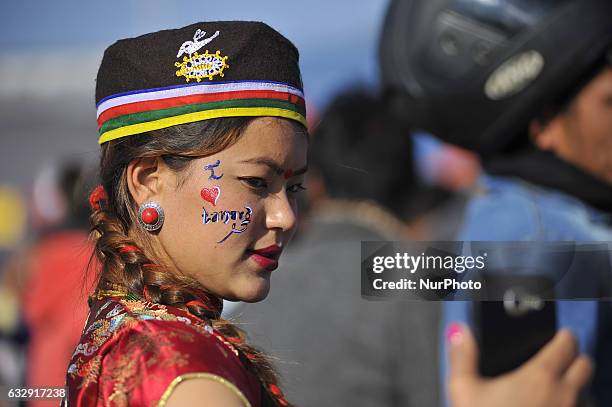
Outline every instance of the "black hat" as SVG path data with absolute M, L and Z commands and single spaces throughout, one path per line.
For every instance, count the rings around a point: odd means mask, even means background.
M 274 29 L 261 22 L 202 22 L 178 29 L 166 30 L 118 41 L 106 49 L 98 72 L 96 91 L 97 118 L 101 144 L 114 139 L 186 123 L 221 117 L 248 116 L 275 116 L 295 120 L 306 126 L 303 88 L 298 64 L 299 54 L 294 45 Z

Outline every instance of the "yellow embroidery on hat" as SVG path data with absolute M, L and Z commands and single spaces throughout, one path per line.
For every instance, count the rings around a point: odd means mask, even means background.
M 207 78 L 211 81 L 215 75 L 224 76 L 223 70 L 229 68 L 229 66 L 226 62 L 228 57 L 220 55 L 220 51 L 217 50 L 215 54 L 210 54 L 207 49 L 204 54 L 200 55 L 197 51 L 188 57 L 184 56 L 182 62 L 176 62 L 175 66 L 179 68 L 176 72 L 176 76 L 184 76 L 188 83 L 192 78 L 199 82 L 203 79 Z

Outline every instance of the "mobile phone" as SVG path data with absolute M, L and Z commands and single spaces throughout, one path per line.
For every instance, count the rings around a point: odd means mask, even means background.
M 482 301 L 474 303 L 475 329 L 480 350 L 479 367 L 482 376 L 493 377 L 510 371 L 520 366 L 532 357 L 547 343 L 552 339 L 557 330 L 556 302 L 550 300 L 553 287 L 551 281 L 541 276 L 487 275 L 485 282 L 487 289 L 497 291 L 495 297 L 502 301 Z

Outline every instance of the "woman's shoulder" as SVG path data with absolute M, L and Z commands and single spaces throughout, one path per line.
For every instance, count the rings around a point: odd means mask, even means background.
M 227 340 L 204 321 L 180 309 L 137 299 L 113 297 L 102 301 L 96 301 L 91 308 L 89 320 L 72 358 L 68 371 L 69 392 L 89 393 L 92 398 L 102 397 L 117 404 L 163 405 L 176 386 L 185 380 L 201 378 L 212 380 L 225 385 L 245 401 L 245 405 L 256 405 L 259 398 L 259 384 L 256 378 L 248 372 L 240 360 L 237 350 Z

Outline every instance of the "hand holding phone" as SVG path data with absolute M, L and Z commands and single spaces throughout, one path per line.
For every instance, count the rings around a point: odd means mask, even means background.
M 588 383 L 593 370 L 590 360 L 585 356 L 578 356 L 575 338 L 570 332 L 562 330 L 533 357 L 517 369 L 494 378 L 484 378 L 479 374 L 478 359 L 478 347 L 472 333 L 465 327 L 453 323 L 448 331 L 450 375 L 448 384 L 449 394 L 453 407 L 555 407 L 575 404 L 582 388 Z

